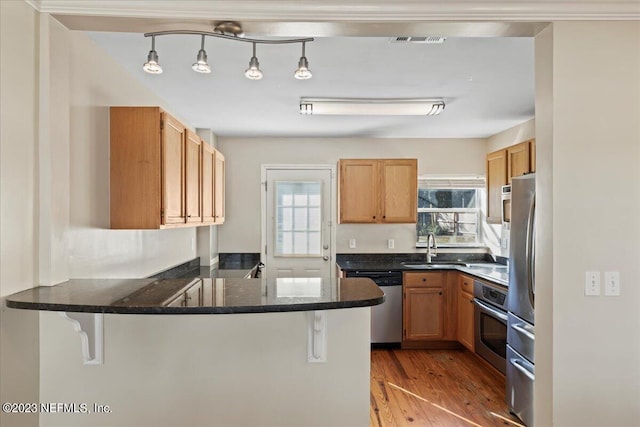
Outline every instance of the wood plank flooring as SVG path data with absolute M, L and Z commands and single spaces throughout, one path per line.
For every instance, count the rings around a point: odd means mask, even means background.
M 505 382 L 504 377 L 492 371 L 477 360 L 476 356 L 466 351 L 450 350 L 421 350 L 373 349 L 371 353 L 371 386 L 370 425 L 374 427 L 407 426 L 419 427 L 426 426 L 444 427 L 455 426 L 520 426 L 519 420 L 510 414 L 504 399 Z

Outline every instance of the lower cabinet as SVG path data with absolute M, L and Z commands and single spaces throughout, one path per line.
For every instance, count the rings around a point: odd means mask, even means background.
M 441 340 L 444 334 L 444 290 L 442 287 L 409 288 L 405 290 L 405 317 L 404 340 L 432 340 L 436 339 Z
M 459 273 L 458 282 L 457 317 L 457 340 L 468 349 L 473 352 L 475 351 L 474 334 L 475 321 L 473 299 L 473 278 Z
M 461 348 L 460 344 L 473 352 L 475 351 L 474 335 L 475 331 L 475 314 L 473 300 L 473 277 L 451 270 L 432 271 L 419 271 L 405 272 L 403 276 L 403 348 Z
M 421 272 L 405 272 L 403 278 L 403 347 L 411 348 L 428 347 L 447 347 L 456 343 L 455 318 L 455 285 L 452 281 L 456 276 L 456 272 L 438 271 L 425 271 Z M 444 345 L 434 345 L 438 343 Z

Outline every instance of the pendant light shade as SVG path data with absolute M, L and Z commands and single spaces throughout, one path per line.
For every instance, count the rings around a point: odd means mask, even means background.
M 251 59 L 250 58 L 249 68 L 245 70 L 245 75 L 248 79 L 253 80 L 259 80 L 263 78 L 263 74 L 259 68 L 259 62 L 256 56 L 256 45 L 257 44 L 253 43 L 253 55 Z
M 204 49 L 204 42 L 206 36 L 202 35 L 201 48 L 198 53 L 197 57 L 197 61 L 191 66 L 193 70 L 199 73 L 203 73 L 207 74 L 211 72 L 211 68 L 207 62 L 207 55 Z
M 307 59 L 305 55 L 305 44 L 303 41 L 302 46 L 302 55 L 299 60 L 298 67 L 294 73 L 294 77 L 300 80 L 304 80 L 308 79 L 312 77 L 312 73 L 309 69 L 309 64 Z
M 155 37 L 152 37 L 152 47 L 148 54 L 147 61 L 143 65 L 143 70 L 148 73 L 153 74 L 161 74 L 163 71 L 161 67 L 158 62 L 158 55 L 155 49 Z

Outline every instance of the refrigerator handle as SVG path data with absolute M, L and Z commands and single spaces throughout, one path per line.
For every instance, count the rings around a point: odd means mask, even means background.
M 531 307 L 534 307 L 535 291 L 535 212 L 535 192 L 531 199 L 527 223 L 526 240 L 526 251 L 525 258 L 526 256 L 527 279 L 527 286 Z
M 514 358 L 510 358 L 510 363 L 518 370 L 526 376 L 532 381 L 535 381 L 535 375 L 528 370 L 521 364 L 520 360 Z

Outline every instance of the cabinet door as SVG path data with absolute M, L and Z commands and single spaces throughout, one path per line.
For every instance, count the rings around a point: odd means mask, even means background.
M 501 223 L 501 187 L 507 184 L 507 150 L 500 150 L 487 155 L 487 180 L 488 202 L 487 223 Z
M 184 166 L 186 130 L 180 123 L 168 114 L 163 113 L 162 148 L 162 179 L 163 189 L 162 212 L 162 224 L 170 224 L 185 223 L 185 199 Z
M 225 217 L 225 159 L 223 155 L 216 150 L 215 152 L 214 181 L 214 221 L 216 224 L 220 224 L 224 223 Z
M 202 197 L 200 176 L 201 174 L 201 169 L 202 141 L 197 134 L 187 131 L 185 165 L 185 169 L 186 223 L 198 223 L 202 222 L 201 215 L 201 197 Z
M 391 223 L 416 223 L 417 219 L 417 159 L 390 159 L 380 161 L 380 169 L 382 192 L 382 222 Z
M 403 316 L 404 318 L 404 336 L 405 340 L 441 340 L 444 335 L 444 292 L 443 288 L 406 288 L 404 294 L 405 300 Z
M 203 143 L 202 146 L 202 219 L 203 223 L 214 223 L 214 178 L 215 156 L 215 150 L 209 144 Z
M 379 205 L 378 200 L 378 161 L 365 159 L 348 159 L 346 160 L 340 160 L 340 190 L 339 188 L 340 220 L 341 223 L 376 223 L 379 215 L 378 208 Z
M 473 295 L 466 292 L 461 289 L 458 292 L 457 323 L 457 337 L 458 341 L 471 351 L 474 352 L 474 314 Z
M 511 183 L 511 179 L 514 177 L 520 176 L 530 172 L 530 162 L 529 141 L 526 141 L 507 148 L 507 160 L 508 182 Z

